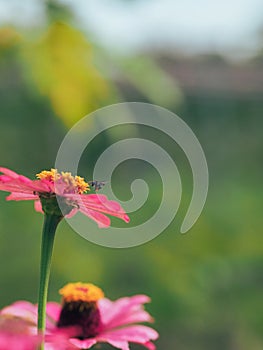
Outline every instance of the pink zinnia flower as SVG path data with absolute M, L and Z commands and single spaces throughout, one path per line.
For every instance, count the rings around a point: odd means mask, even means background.
M 105 214 L 117 217 L 122 219 L 126 222 L 129 222 L 129 218 L 119 203 L 109 200 L 105 195 L 93 194 L 85 194 L 89 189 L 89 185 L 80 176 L 73 176 L 68 172 L 63 172 L 59 173 L 55 168 L 48 171 L 43 171 L 37 175 L 38 180 L 32 180 L 22 175 L 20 175 L 6 168 L 0 167 L 0 173 L 4 174 L 0 176 L 0 190 L 6 191 L 12 193 L 5 199 L 10 200 L 35 200 L 35 210 L 49 214 L 61 215 L 62 209 L 62 216 L 72 217 L 78 210 L 98 223 L 98 227 L 108 227 L 110 224 L 110 219 Z M 59 202 L 59 207 L 57 202 Z
M 59 290 L 62 295 L 62 306 L 53 302 L 47 303 L 47 319 L 46 328 L 47 334 L 55 334 L 59 329 L 66 330 L 76 326 L 76 331 L 74 336 L 70 336 L 65 344 L 65 348 L 72 346 L 79 349 L 88 349 L 98 343 L 108 343 L 114 347 L 123 350 L 129 350 L 129 342 L 140 344 L 150 350 L 154 350 L 155 346 L 152 341 L 158 339 L 158 333 L 153 329 L 147 326 L 136 324 L 142 322 L 153 322 L 152 317 L 144 310 L 143 305 L 149 302 L 150 298 L 144 295 L 136 295 L 132 297 L 125 297 L 115 301 L 111 301 L 105 297 L 101 289 L 91 284 L 75 283 L 71 283 Z M 19 317 L 26 318 L 36 325 L 37 315 L 37 306 L 22 301 L 5 308 L 1 312 L 2 315 L 11 315 Z M 48 341 L 45 345 L 45 349 L 52 350 L 58 350 L 57 344 L 52 341 Z

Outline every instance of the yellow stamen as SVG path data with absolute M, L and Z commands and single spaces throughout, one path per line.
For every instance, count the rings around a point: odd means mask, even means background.
M 84 178 L 83 178 L 79 176 L 75 176 L 74 181 L 75 179 L 75 183 L 78 189 L 78 193 L 80 193 L 80 194 L 88 191 L 89 189 L 90 191 L 89 184 L 85 182 Z
M 54 183 L 56 181 L 61 181 L 66 185 L 65 188 L 65 192 L 68 193 L 77 193 L 81 194 L 87 192 L 89 189 L 89 184 L 85 182 L 84 178 L 77 176 L 74 177 L 70 172 L 63 172 L 59 173 L 56 169 L 52 169 L 49 171 L 45 170 L 37 174 L 36 177 L 40 180 L 46 180 Z
M 45 170 L 37 174 L 36 173 L 36 177 L 40 180 L 44 180 L 43 179 L 48 181 L 52 181 L 53 182 L 58 179 L 60 175 L 59 174 L 57 170 L 52 168 L 50 171 Z
M 61 289 L 59 291 L 60 295 L 62 295 L 64 301 L 69 302 L 76 301 L 91 302 L 95 302 L 104 297 L 104 294 L 102 290 L 98 287 L 92 284 L 88 283 L 83 283 L 79 282 L 77 283 L 70 283 L 66 285 Z

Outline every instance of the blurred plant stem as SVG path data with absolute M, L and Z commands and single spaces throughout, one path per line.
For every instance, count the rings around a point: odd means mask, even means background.
M 48 289 L 50 273 L 51 261 L 53 248 L 56 229 L 59 223 L 63 216 L 59 216 L 51 214 L 45 214 L 44 218 L 44 222 L 42 236 L 41 254 L 40 269 L 40 281 L 39 285 L 38 306 L 38 329 L 41 334 L 45 334 L 46 314 L 46 308 Z M 44 344 L 42 344 L 40 349 L 44 349 Z

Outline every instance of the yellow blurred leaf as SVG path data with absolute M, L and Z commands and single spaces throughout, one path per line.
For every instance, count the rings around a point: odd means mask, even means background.
M 92 48 L 81 32 L 62 22 L 54 22 L 49 27 L 47 33 L 36 42 L 29 44 L 25 51 L 25 56 L 32 74 L 32 76 L 40 91 L 43 95 L 48 96 L 56 113 L 69 128 L 71 126 L 85 115 L 101 106 L 102 102 L 108 95 L 109 90 L 106 82 L 95 67 L 92 58 Z

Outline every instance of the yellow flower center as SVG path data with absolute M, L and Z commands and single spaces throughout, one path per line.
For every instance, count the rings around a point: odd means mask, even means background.
M 52 168 L 50 171 L 44 170 L 41 172 L 37 174 L 36 175 L 37 178 L 41 180 L 45 180 L 53 182 L 59 179 L 59 175 L 57 170 Z
M 64 192 L 67 193 L 77 193 L 82 194 L 88 191 L 89 189 L 89 184 L 85 182 L 84 178 L 83 178 L 79 176 L 74 176 L 69 172 L 63 172 L 59 173 L 56 169 L 52 169 L 49 171 L 45 170 L 37 174 L 36 177 L 40 180 L 44 180 L 49 181 L 53 183 L 58 182 L 62 182 L 65 187 Z
M 86 302 L 95 302 L 103 298 L 104 294 L 102 290 L 98 287 L 92 284 L 88 283 L 83 283 L 79 282 L 77 283 L 69 283 L 59 290 L 60 295 L 62 295 L 64 301 L 67 302 L 79 301 Z

